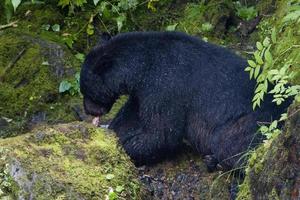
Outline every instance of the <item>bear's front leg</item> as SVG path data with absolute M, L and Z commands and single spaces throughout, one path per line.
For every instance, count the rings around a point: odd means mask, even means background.
M 119 113 L 110 126 L 110 128 L 116 132 L 120 142 L 127 153 L 134 161 L 136 165 L 151 164 L 162 159 L 162 158 L 174 155 L 179 148 L 177 147 L 182 144 L 183 134 L 183 120 L 177 121 L 176 117 L 179 116 L 178 113 L 173 113 L 169 110 L 160 112 L 152 112 L 147 110 L 147 115 L 141 115 L 146 112 L 141 112 L 138 102 L 134 98 L 130 98 L 129 100 Z
M 128 101 L 126 103 L 120 110 L 116 116 L 110 124 L 108 128 L 113 130 L 117 133 L 126 132 L 134 127 L 137 127 L 139 122 L 138 119 L 137 113 L 138 109 L 138 104 L 137 100 L 133 97 L 129 97 Z
M 174 156 L 179 149 L 178 146 L 181 144 L 182 138 L 179 134 L 174 131 L 162 132 L 164 131 L 153 132 L 140 128 L 133 128 L 127 132 L 123 133 L 118 133 L 119 138 L 121 143 L 123 147 L 127 153 L 134 161 L 136 165 L 152 164 L 164 158 Z

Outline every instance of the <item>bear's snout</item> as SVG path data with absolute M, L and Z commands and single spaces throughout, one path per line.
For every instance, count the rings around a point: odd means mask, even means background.
M 84 109 L 86 113 L 86 114 L 96 116 L 101 116 L 107 113 L 107 112 L 106 108 L 103 107 L 94 102 L 88 98 L 84 97 L 83 101 Z

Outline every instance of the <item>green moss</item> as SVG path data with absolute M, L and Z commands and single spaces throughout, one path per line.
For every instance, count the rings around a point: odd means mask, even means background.
M 207 2 L 201 1 L 197 3 L 189 3 L 185 8 L 184 13 L 180 19 L 178 19 L 179 23 L 178 30 L 186 32 L 190 34 L 200 36 L 205 39 L 207 39 L 211 42 L 219 44 L 236 43 L 238 41 L 235 35 L 230 32 L 230 28 L 236 28 L 234 27 L 226 27 L 226 19 L 230 18 L 234 9 L 232 1 L 220 1 L 216 0 L 214 1 L 209 1 Z M 212 26 L 208 32 L 207 30 L 207 25 Z M 229 30 L 225 29 L 229 28 Z
M 132 31 L 136 30 L 147 31 L 165 31 L 167 26 L 170 25 L 177 23 L 177 19 L 182 15 L 182 12 L 186 4 L 186 2 L 177 2 L 170 0 L 160 0 L 154 4 L 156 9 L 156 11 L 154 11 L 150 9 L 148 9 L 146 4 L 137 8 L 134 12 L 130 19 L 130 22 L 126 31 Z
M 248 200 L 252 199 L 251 196 L 250 185 L 249 181 L 249 177 L 247 175 L 243 182 L 239 187 L 239 192 L 236 200 Z
M 128 100 L 128 96 L 121 96 L 114 104 L 109 113 L 108 113 L 101 118 L 102 122 L 107 122 L 113 119 L 119 111 L 127 101 Z
M 0 130 L 0 136 L 5 136 L 13 134 L 17 129 L 21 132 L 26 126 L 27 122 L 40 113 L 44 113 L 47 121 L 51 123 L 59 121 L 68 121 L 76 119 L 71 110 L 71 105 L 81 101 L 79 97 L 75 98 L 67 95 L 63 96 L 59 95 L 58 90 L 59 82 L 63 79 L 57 74 L 57 70 L 72 71 L 78 70 L 80 63 L 67 50 L 63 50 L 60 46 L 43 40 L 19 33 L 12 30 L 0 33 L 0 36 L 0 99 L 0 117 L 11 119 L 10 126 L 5 129 Z M 55 54 L 56 52 L 64 56 L 60 57 Z M 49 61 L 50 65 L 42 63 Z
M 18 196 L 26 196 L 30 195 L 38 199 L 54 199 L 60 196 L 65 196 L 69 199 L 73 199 L 77 196 L 87 199 L 103 199 L 108 192 L 109 188 L 116 189 L 117 185 L 125 188 L 119 195 L 120 199 L 136 199 L 141 195 L 139 183 L 136 178 L 135 169 L 133 165 L 123 150 L 118 147 L 116 138 L 113 133 L 108 133 L 102 129 L 94 128 L 89 125 L 82 123 L 74 123 L 48 127 L 42 127 L 37 129 L 26 135 L 8 139 L 0 140 L 0 146 L 10 151 L 0 152 L 1 157 L 6 156 L 1 166 L 8 165 L 9 170 L 18 167 L 22 180 L 13 174 L 12 170 L 9 171 L 10 175 L 15 182 L 17 182 L 20 189 L 20 193 L 8 194 Z M 28 183 L 32 184 L 31 189 L 24 187 Z

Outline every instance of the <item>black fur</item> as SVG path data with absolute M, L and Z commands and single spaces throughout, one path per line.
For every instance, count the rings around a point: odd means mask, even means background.
M 256 135 L 258 121 L 267 122 L 279 117 L 279 113 L 283 112 L 283 107 L 279 108 L 267 98 L 260 109 L 253 111 L 251 101 L 255 85 L 255 81 L 250 81 L 248 74 L 243 70 L 247 65 L 245 60 L 224 48 L 208 43 L 182 33 L 170 32 L 146 32 L 125 33 L 114 37 L 101 46 L 94 48 L 87 56 L 82 68 L 80 85 L 84 99 L 89 101 L 85 107 L 87 113 L 98 115 L 108 111 L 119 95 L 129 94 L 129 100 L 109 126 L 116 132 L 125 150 L 137 164 L 151 163 L 160 159 L 165 156 L 173 155 L 180 147 L 185 137 L 200 154 L 213 156 L 225 169 L 241 165 L 241 156 L 247 149 L 256 145 L 262 139 Z

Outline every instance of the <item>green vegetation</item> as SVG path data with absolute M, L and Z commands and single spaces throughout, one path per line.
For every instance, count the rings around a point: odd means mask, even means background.
M 252 59 L 248 61 L 249 65 L 245 70 L 250 72 L 250 76 L 255 78 L 257 82 L 257 86 L 253 100 L 253 104 L 254 108 L 259 105 L 266 93 L 273 94 L 274 102 L 279 105 L 288 98 L 292 98 L 294 102 L 288 113 L 284 113 L 280 120 L 274 120 L 272 123 L 261 126 L 260 131 L 267 136 L 267 140 L 256 150 L 252 154 L 248 162 L 248 166 L 246 170 L 246 177 L 243 183 L 240 187 L 240 191 L 238 197 L 239 200 L 260 198 L 273 199 L 287 199 L 292 198 L 290 191 L 294 190 L 292 181 L 288 177 L 292 170 L 295 161 L 290 160 L 290 156 L 295 154 L 294 148 L 299 144 L 297 121 L 299 118 L 299 95 L 300 73 L 299 66 L 300 60 L 299 51 L 300 47 L 299 32 L 299 16 L 297 16 L 300 4 L 298 1 L 289 0 L 285 1 L 278 1 L 276 5 L 277 7 L 275 14 L 260 23 L 261 42 L 256 43 L 257 50 L 255 51 Z M 283 132 L 277 127 L 278 121 L 286 121 L 286 127 Z M 280 189 L 274 187 L 277 185 L 281 185 Z M 289 141 L 298 141 L 295 143 L 289 143 Z M 272 84 L 274 88 L 270 89 Z
M 255 18 L 256 16 L 257 18 L 258 13 L 254 6 L 248 7 L 241 4 L 240 1 L 238 1 L 234 3 L 236 11 L 236 15 L 242 19 L 248 21 Z
M 84 55 L 97 43 L 101 32 L 117 33 L 138 30 L 182 31 L 200 37 L 204 40 L 231 47 L 238 50 L 242 54 L 252 52 L 245 70 L 249 72 L 250 78 L 255 79 L 257 83 L 253 98 L 253 109 L 259 109 L 267 93 L 273 94 L 273 102 L 279 105 L 291 97 L 297 106 L 300 99 L 300 57 L 299 53 L 300 45 L 299 29 L 300 19 L 300 3 L 296 0 L 272 1 L 260 1 L 256 4 L 252 1 L 212 0 L 208 1 L 136 0 L 95 0 L 91 1 L 83 0 L 2 0 L 0 5 L 0 137 L 8 137 L 21 134 L 40 123 L 53 123 L 73 121 L 77 119 L 73 108 L 82 104 L 79 88 L 79 69 L 84 59 Z M 133 166 L 122 151 L 116 147 L 115 138 L 100 130 L 89 127 L 89 138 L 82 138 L 79 130 L 66 135 L 65 128 L 69 129 L 71 125 L 58 125 L 59 128 L 47 127 L 41 135 L 48 140 L 38 139 L 39 133 L 35 132 L 14 138 L 0 141 L 0 197 L 14 199 L 24 187 L 11 175 L 10 166 L 17 166 L 10 158 L 16 158 L 28 174 L 34 172 L 40 176 L 34 186 L 34 194 L 39 194 L 46 198 L 51 194 L 58 199 L 64 199 L 76 194 L 70 192 L 71 185 L 78 193 L 88 197 L 92 195 L 88 188 L 96 194 L 106 196 L 111 199 L 139 198 L 139 183 L 135 180 L 136 174 L 128 169 Z M 291 138 L 293 125 L 288 131 L 281 131 L 277 124 L 289 120 L 299 112 L 295 109 L 291 114 L 283 113 L 282 117 L 260 127 L 260 132 L 268 138 L 258 149 L 247 153 L 251 155 L 249 160 L 244 183 L 240 186 L 239 199 L 251 199 L 253 188 L 265 186 L 268 190 L 266 192 L 269 199 L 283 198 L 278 196 L 276 188 L 260 180 L 265 180 L 269 183 L 288 184 L 289 179 L 283 179 L 278 183 L 276 177 L 282 177 L 280 173 L 290 167 L 287 160 L 292 153 L 287 147 L 293 146 L 285 138 Z M 128 97 L 122 96 L 107 115 L 102 117 L 103 122 L 110 121 L 126 101 Z M 247 29 L 254 20 L 262 18 L 259 24 L 254 24 L 253 32 Z M 213 186 L 212 190 L 225 187 L 221 183 Z M 53 193 L 49 193 L 48 186 L 52 188 Z M 44 172 L 42 168 L 50 169 Z M 21 194 L 26 196 L 28 191 Z M 222 196 L 222 192 L 215 194 Z M 2 120 L 5 125 L 1 125 Z
M 298 14 L 300 3 L 291 1 L 286 5 L 285 13 L 278 13 L 280 16 L 280 20 L 275 21 L 275 17 L 265 21 L 261 27 L 264 38 L 262 42 L 256 42 L 256 50 L 253 55 L 253 59 L 248 61 L 249 66 L 244 70 L 249 72 L 251 78 L 256 79 L 257 83 L 253 100 L 253 109 L 260 105 L 263 100 L 266 93 L 269 93 L 273 95 L 273 101 L 278 105 L 282 104 L 287 99 L 293 99 L 299 102 L 300 100 L 300 87 L 299 80 L 300 69 L 294 66 L 299 65 L 300 59 L 299 53 L 300 45 L 300 40 L 296 37 L 292 36 L 292 32 L 297 36 L 297 28 L 299 25 Z M 268 126 L 264 125 L 259 129 L 268 139 L 272 137 L 273 134 L 277 135 L 280 131 L 277 127 L 278 120 L 275 120 Z M 287 114 L 283 112 L 281 119 L 278 121 L 283 121 L 287 119 Z M 277 26 L 273 28 L 270 28 L 269 24 L 276 24 Z
M 59 88 L 59 92 L 62 93 L 68 92 L 72 95 L 75 95 L 80 93 L 80 87 L 79 83 L 80 79 L 80 75 L 81 74 L 77 73 L 75 75 L 75 80 L 67 81 L 68 80 L 63 80 L 60 84 Z

